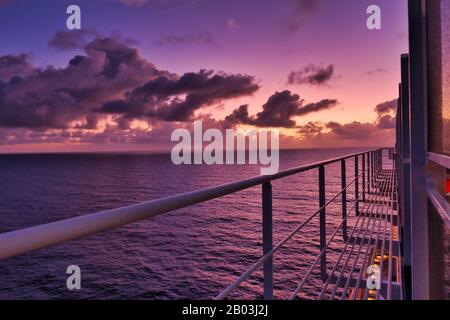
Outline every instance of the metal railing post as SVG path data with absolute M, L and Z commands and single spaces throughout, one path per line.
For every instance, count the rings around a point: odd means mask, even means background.
M 362 156 L 362 172 L 363 170 L 362 177 L 362 194 L 363 198 L 362 198 L 365 203 L 366 199 L 366 157 L 364 153 Z
M 343 191 L 342 192 L 342 208 L 343 228 L 343 240 L 346 242 L 348 240 L 347 231 L 347 222 L 345 218 L 346 218 L 347 214 L 347 192 L 346 185 L 347 187 L 346 174 L 346 161 L 342 159 L 341 164 L 341 187 Z
M 263 256 L 270 252 L 273 248 L 273 235 L 272 212 L 272 186 L 270 182 L 266 182 L 262 184 L 262 199 L 263 221 Z M 264 300 L 273 300 L 273 259 L 271 256 L 264 264 L 263 270 L 264 276 Z
M 378 153 L 377 156 L 377 170 L 379 173 L 380 169 L 380 162 L 381 158 L 380 154 L 380 150 L 378 150 L 377 153 Z
M 355 156 L 355 196 L 355 211 L 356 215 L 359 215 L 359 176 L 358 178 L 359 174 L 358 156 Z
M 383 155 L 383 151 L 381 148 L 379 151 L 379 171 L 383 170 L 382 169 L 382 163 Z
M 378 157 L 379 155 L 378 151 L 375 151 L 375 162 L 374 166 L 375 172 L 375 185 L 377 182 L 377 178 L 376 180 L 378 173 Z
M 375 188 L 375 186 L 374 181 L 375 177 L 374 160 L 375 156 L 374 152 L 371 152 L 371 185 L 374 190 Z
M 325 207 L 326 202 L 325 185 L 325 167 L 320 165 L 319 170 L 319 205 L 321 209 L 320 214 L 320 251 L 326 248 L 326 211 Z M 326 250 L 321 258 L 321 262 L 320 264 L 322 281 L 327 281 L 327 269 Z
M 367 155 L 367 159 L 368 173 L 367 186 L 368 190 L 368 194 L 372 193 L 371 192 L 371 155 L 370 151 Z

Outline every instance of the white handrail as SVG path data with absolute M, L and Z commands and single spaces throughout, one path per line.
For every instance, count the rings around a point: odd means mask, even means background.
M 298 167 L 282 171 L 270 176 L 259 176 L 223 185 L 146 202 L 125 207 L 113 209 L 27 228 L 0 234 L 0 260 L 8 258 L 57 244 L 76 239 L 144 219 L 214 199 L 269 182 L 312 169 L 370 152 L 375 150 L 366 151 Z

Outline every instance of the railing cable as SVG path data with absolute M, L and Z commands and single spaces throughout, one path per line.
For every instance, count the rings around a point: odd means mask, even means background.
M 256 262 L 234 282 L 230 285 L 217 296 L 214 300 L 223 300 L 235 289 L 243 282 L 247 280 L 251 275 L 255 271 L 267 261 L 271 257 L 278 251 L 300 231 L 304 227 L 318 215 L 320 214 L 320 212 L 341 195 L 343 191 L 348 189 L 362 174 L 362 172 L 358 176 L 353 179 L 346 187 L 336 194 L 312 215 L 296 228 L 287 236 L 275 246 L 272 250 L 262 257 Z

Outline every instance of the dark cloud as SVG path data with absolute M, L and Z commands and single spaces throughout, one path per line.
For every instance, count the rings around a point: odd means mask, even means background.
M 305 84 L 314 85 L 318 86 L 323 85 L 330 81 L 334 75 L 334 65 L 330 65 L 326 67 L 319 66 L 311 64 L 297 71 L 293 71 L 289 74 L 288 79 L 288 84 L 299 84 L 297 85 Z
M 49 42 L 50 47 L 62 50 L 70 50 L 74 49 L 83 48 L 87 44 L 89 40 L 99 35 L 94 29 L 80 29 L 82 30 L 60 31 L 56 32 L 52 38 Z
M 263 111 L 257 114 L 255 119 L 251 119 L 249 122 L 257 126 L 266 127 L 272 126 L 277 127 L 283 127 L 290 128 L 296 125 L 295 121 L 291 119 L 300 111 L 302 101 L 299 95 L 293 94 L 288 90 L 281 92 L 277 92 L 271 96 L 263 106 Z
M 224 100 L 253 94 L 259 87 L 254 81 L 253 77 L 245 75 L 236 75 L 221 73 L 215 73 L 211 71 L 202 70 L 197 73 L 187 73 L 177 79 L 171 79 L 165 76 L 159 77 L 142 85 L 127 93 L 126 99 L 111 101 L 103 105 L 100 111 L 104 113 L 119 114 L 127 118 L 152 118 L 167 121 L 187 121 L 192 119 L 195 111 L 201 108 L 217 104 Z
M 98 129 L 99 123 L 115 121 L 115 130 L 129 130 L 134 120 L 139 120 L 149 123 L 157 120 L 170 121 L 185 121 L 193 119 L 196 110 L 222 103 L 226 100 L 253 94 L 260 87 L 251 76 L 201 70 L 203 71 L 188 73 L 181 76 L 160 70 L 141 56 L 139 50 L 132 48 L 115 38 L 98 38 L 84 46 L 85 55 L 75 55 L 63 69 L 50 66 L 44 69 L 34 68 L 30 63 L 27 55 L 0 57 L 0 127 L 12 129 L 28 129 L 32 131 L 56 131 L 63 132 L 71 129 L 80 131 Z
M 99 53 L 103 53 L 106 55 L 101 74 L 109 79 L 114 79 L 121 73 L 126 73 L 143 70 L 149 71 L 151 77 L 159 76 L 164 74 L 166 75 L 169 73 L 157 70 L 155 66 L 144 59 L 136 48 L 132 48 L 113 38 L 105 38 L 101 39 L 97 39 L 87 45 L 85 49 L 88 54 L 93 57 Z
M 375 109 L 376 112 L 379 116 L 392 113 L 394 112 L 395 113 L 397 109 L 398 103 L 398 99 L 395 99 L 388 101 L 378 104 Z
M 231 127 L 237 124 L 248 124 L 252 122 L 253 120 L 249 115 L 248 107 L 250 106 L 246 105 L 242 105 L 237 109 L 236 109 L 229 115 L 225 118 L 224 122 L 226 127 Z
M 296 114 L 296 116 L 302 116 L 311 113 L 313 113 L 333 108 L 338 105 L 338 101 L 334 99 L 324 99 L 320 101 L 315 103 L 311 103 L 304 106 L 300 108 Z
M 375 109 L 375 113 L 376 112 L 378 116 L 377 121 L 377 126 L 381 129 L 394 129 L 396 126 L 396 115 L 398 104 L 398 99 L 392 99 L 394 100 L 384 102 L 377 105 Z
M 0 81 L 4 81 L 8 82 L 11 78 L 16 77 L 25 77 L 30 75 L 34 72 L 35 68 L 31 64 L 29 55 L 25 54 L 21 54 L 19 55 L 10 55 L 0 56 Z
M 176 77 L 165 71 L 158 70 L 155 66 L 141 57 L 138 50 L 127 46 L 113 38 L 104 38 L 93 41 L 85 47 L 85 55 L 75 56 L 65 68 L 57 69 L 51 66 L 44 69 L 37 69 L 27 76 L 21 76 L 24 70 L 33 70 L 32 66 L 24 69 L 26 59 L 22 56 L 15 64 L 5 63 L 0 64 L 0 74 L 11 76 L 11 65 L 20 65 L 16 74 L 9 83 L 0 84 L 0 126 L 11 128 L 67 128 L 75 121 L 91 125 L 94 110 L 105 103 L 113 97 L 122 97 L 128 91 L 133 89 L 151 79 L 155 79 L 163 75 L 167 77 Z M 0 57 L 0 61 L 12 61 L 9 56 Z
M 277 127 L 292 128 L 296 127 L 296 123 L 292 118 L 296 116 L 302 116 L 311 113 L 317 112 L 335 107 L 339 101 L 336 100 L 326 99 L 319 102 L 303 105 L 304 101 L 300 99 L 300 95 L 292 94 L 289 90 L 284 90 L 286 91 L 274 93 L 263 106 L 263 111 L 257 114 L 256 117 L 250 117 L 248 111 L 248 105 L 244 105 L 233 111 L 234 112 L 225 118 L 225 122 L 229 124 L 246 124 L 261 127 Z
M 157 43 L 161 45 L 184 45 L 188 44 L 201 45 L 206 45 L 215 46 L 216 44 L 214 38 L 209 31 L 198 31 L 196 32 L 191 32 L 180 34 L 169 34 L 162 37 Z

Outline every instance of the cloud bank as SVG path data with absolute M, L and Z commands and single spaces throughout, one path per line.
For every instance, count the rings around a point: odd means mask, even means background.
M 236 99 L 250 97 L 260 89 L 260 85 L 253 76 L 208 70 L 178 74 L 159 68 L 142 56 L 138 49 L 116 37 L 88 39 L 96 34 L 92 30 L 87 33 L 57 33 L 48 44 L 56 49 L 69 50 L 82 47 L 84 53 L 73 56 L 65 67 L 58 68 L 50 66 L 44 68 L 33 65 L 31 58 L 28 54 L 0 56 L 0 142 L 2 146 L 18 144 L 133 144 L 169 145 L 171 132 L 176 128 L 189 127 L 193 120 L 202 118 L 205 127 L 225 128 L 242 125 L 261 127 L 296 129 L 298 136 L 282 137 L 286 141 L 291 141 L 290 147 L 308 146 L 314 141 L 320 145 L 334 144 L 338 141 L 360 142 L 365 138 L 378 139 L 393 127 L 397 100 L 387 101 L 376 106 L 377 121 L 373 123 L 358 123 L 340 124 L 335 122 L 321 123 L 317 122 L 300 125 L 296 124 L 299 117 L 336 107 L 340 103 L 335 99 L 325 99 L 315 102 L 305 102 L 299 95 L 288 90 L 273 93 L 262 106 L 258 113 L 250 116 L 249 105 L 245 104 L 234 110 L 222 121 L 200 112 Z M 334 67 L 317 68 L 311 65 L 295 74 L 294 81 L 317 85 L 326 83 L 333 77 Z

